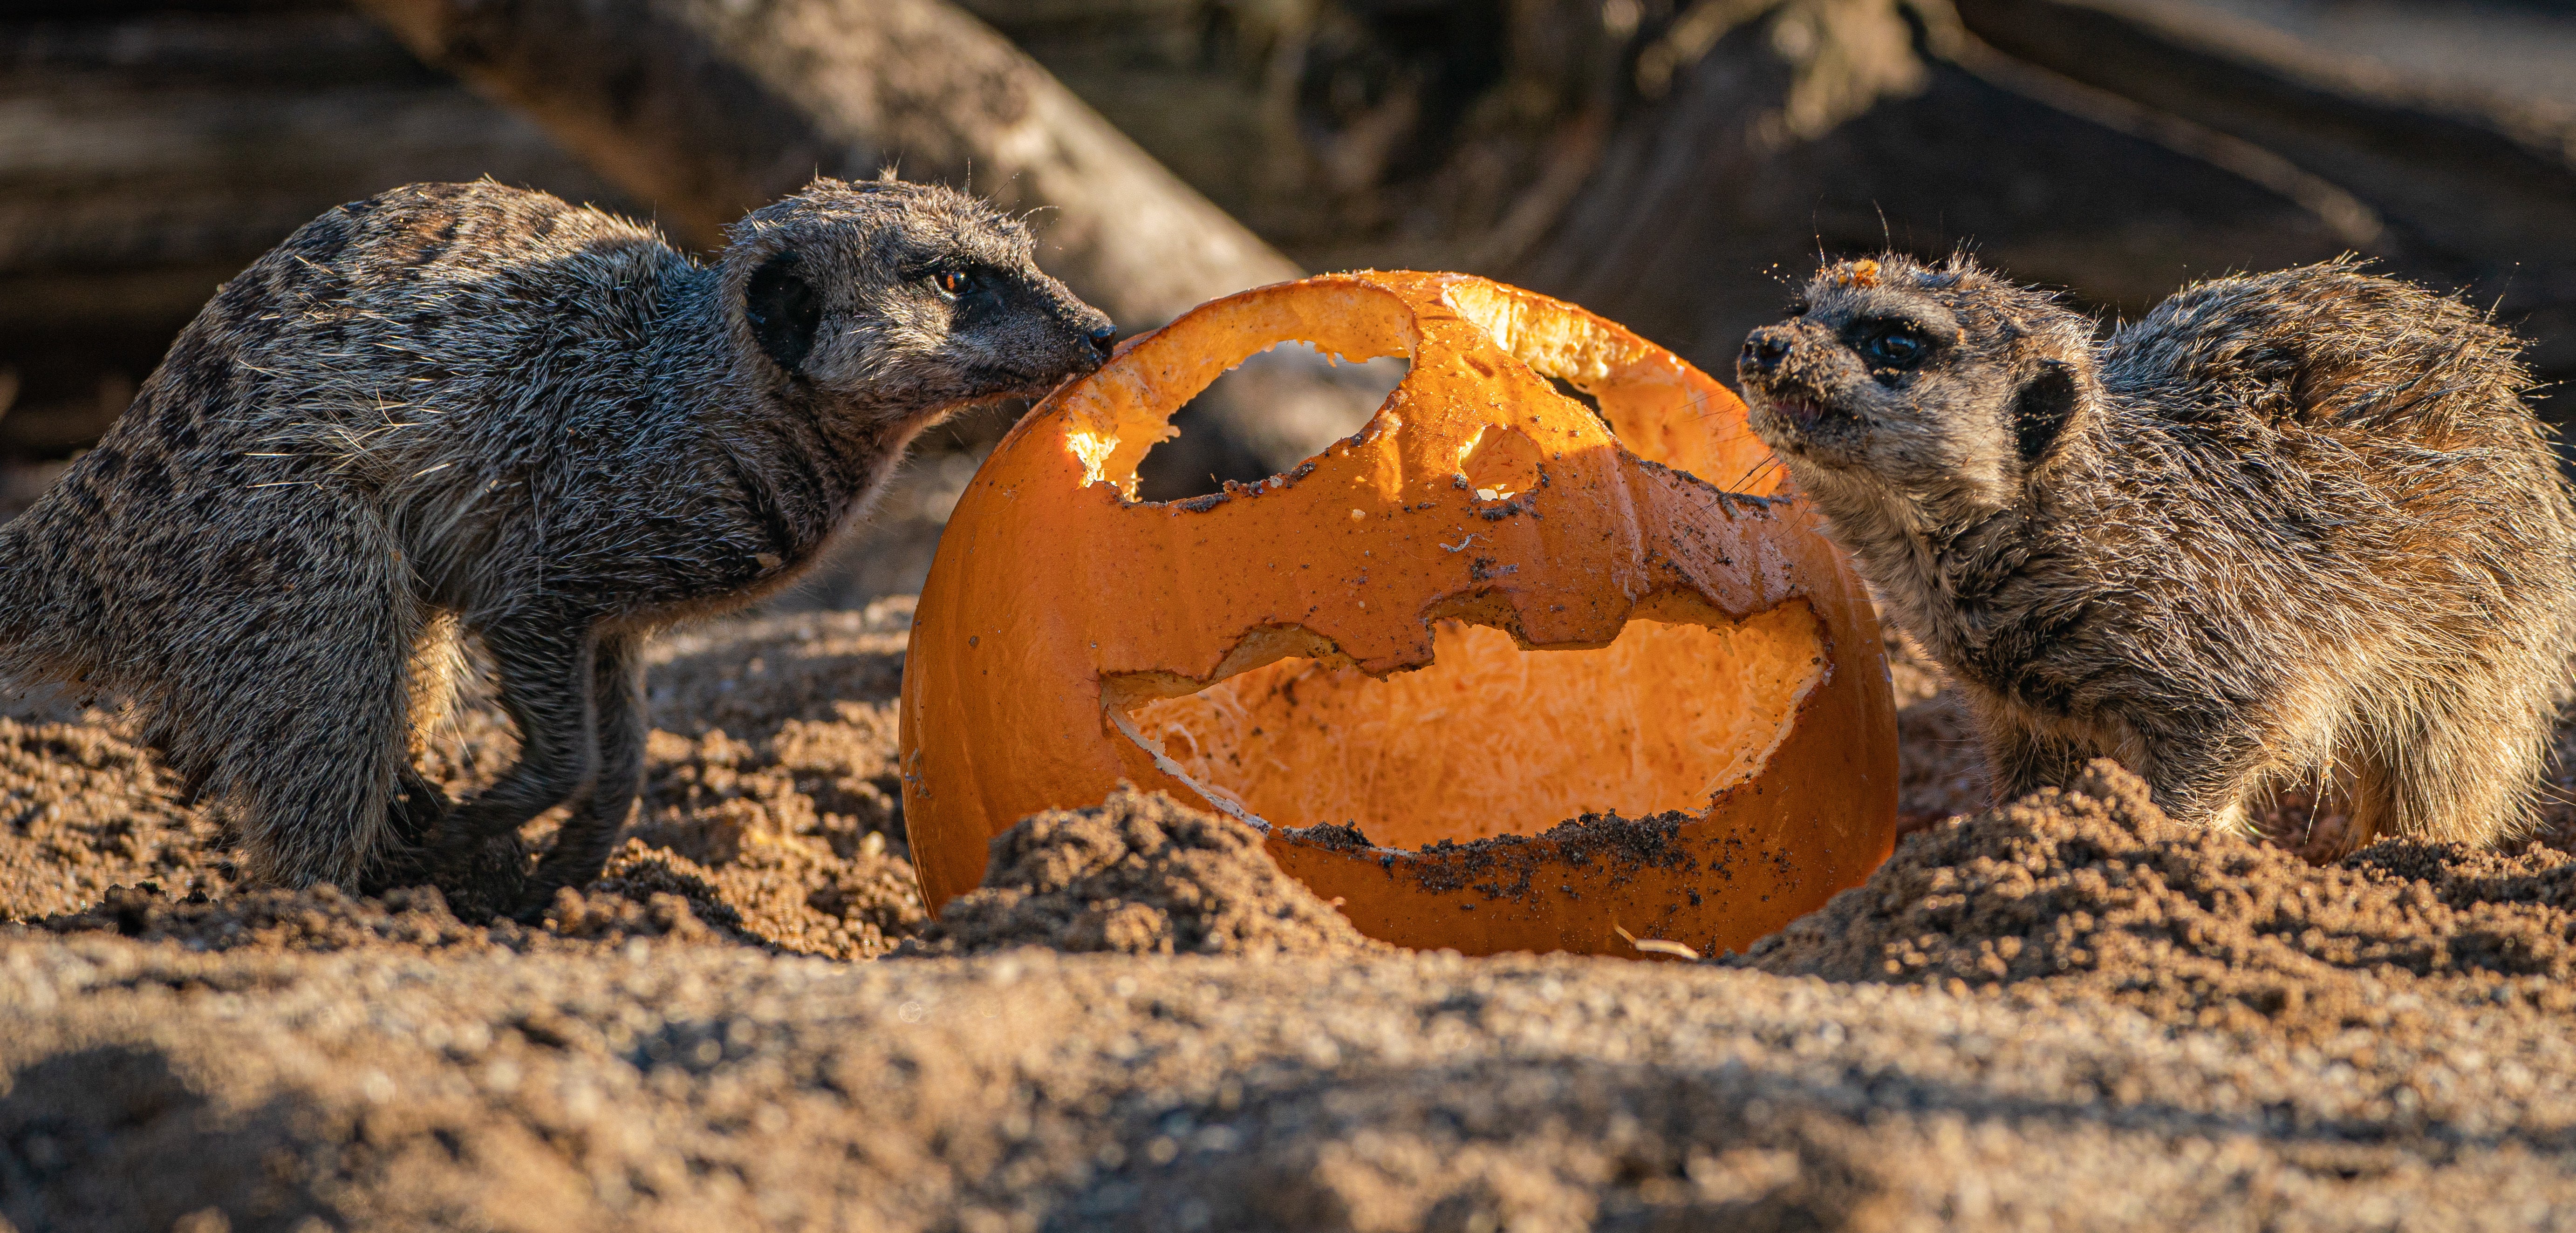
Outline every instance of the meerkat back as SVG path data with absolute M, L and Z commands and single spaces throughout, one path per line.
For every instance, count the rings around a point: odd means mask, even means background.
M 347 825 L 386 793 L 400 769 L 368 749 L 402 745 L 401 679 L 429 616 L 414 602 L 399 512 L 378 498 L 409 481 L 425 494 L 484 487 L 484 499 L 515 500 L 467 457 L 506 458 L 509 435 L 540 430 L 544 416 L 514 413 L 510 391 L 549 388 L 525 362 L 634 364 L 656 300 L 654 275 L 680 259 L 646 229 L 545 196 L 488 183 L 411 186 L 323 214 L 226 284 L 182 333 L 111 430 L 21 517 L 0 530 L 0 671 L 29 682 L 76 677 L 132 696 L 149 718 L 148 734 L 191 786 L 210 793 L 305 800 L 313 823 L 246 837 L 251 868 L 312 870 L 346 881 L 375 842 L 371 827 Z M 354 737 L 341 748 L 304 748 L 297 716 L 328 716 Z M 453 517 L 460 500 L 419 500 L 416 511 Z M 561 346 L 567 331 L 597 337 L 597 345 Z M 290 660 L 317 669 L 281 676 L 271 666 Z
M 257 583 L 269 561 L 234 536 L 209 541 L 202 530 L 229 521 L 281 535 L 292 530 L 293 489 L 344 483 L 394 484 L 436 461 L 460 431 L 508 433 L 507 416 L 456 417 L 451 412 L 507 403 L 507 388 L 542 389 L 545 375 L 516 369 L 513 362 L 550 351 L 569 361 L 615 357 L 615 346 L 565 353 L 538 340 L 573 327 L 615 339 L 649 327 L 655 274 L 679 258 L 648 229 L 540 194 L 487 183 L 415 185 L 338 208 L 309 223 L 222 288 L 182 333 L 105 436 L 0 537 L 0 668 L 33 675 L 122 675 L 133 657 L 152 655 L 154 616 L 203 608 L 208 584 Z M 583 293 L 623 285 L 640 293 L 621 297 Z

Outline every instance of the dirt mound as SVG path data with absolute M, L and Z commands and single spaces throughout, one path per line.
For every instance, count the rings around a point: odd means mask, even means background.
M 2415 1000 L 2389 996 L 2399 990 L 2484 1005 L 2524 1000 L 2553 1011 L 2576 1005 L 2564 983 L 2575 955 L 2576 863 L 2544 846 L 2505 856 L 2446 845 L 2379 844 L 2337 866 L 2312 867 L 2277 846 L 2174 824 L 2149 800 L 2144 784 L 2111 761 L 2097 761 L 2073 784 L 1911 836 L 1869 882 L 1759 944 L 1737 962 L 1773 973 L 1970 987 L 2046 981 L 2057 994 L 2098 994 L 2182 1026 L 2261 1025 L 2305 1039 L 2363 1027 L 2385 1032 L 2421 1028 Z
M 790 951 L 838 959 L 862 959 L 884 954 L 926 922 L 911 866 L 902 858 L 901 820 L 892 794 L 894 726 L 888 705 L 841 701 L 830 704 L 829 719 L 787 719 L 766 736 L 741 741 L 716 728 L 694 738 L 658 730 L 648 743 L 648 788 L 639 823 L 592 892 L 641 899 L 646 888 L 685 897 L 709 922 L 733 921 L 749 934 Z
M 393 889 L 379 896 L 350 896 L 327 884 L 302 890 L 257 889 L 212 898 L 201 891 L 173 898 L 155 884 L 112 887 L 100 902 L 82 911 L 28 921 L 31 928 L 59 935 L 108 933 L 146 943 L 172 943 L 192 952 L 278 952 L 329 953 L 358 950 L 429 952 L 506 950 L 520 953 L 589 951 L 638 939 L 765 947 L 776 944 L 748 928 L 746 918 L 709 883 L 631 843 L 602 880 L 586 891 L 562 891 L 540 928 L 524 928 L 508 920 L 460 920 L 437 889 L 425 886 Z
M 1099 808 L 1047 811 L 1025 818 L 992 841 L 983 887 L 952 900 L 915 946 L 915 954 L 961 954 L 1032 945 L 1066 951 L 1144 954 L 1351 954 L 1388 949 L 1359 935 L 1340 914 L 1278 868 L 1264 849 L 1261 833 L 1244 822 L 1186 808 L 1161 792 L 1141 793 L 1123 783 Z
M 1739 962 L 1765 968 L 1396 952 L 1372 947 L 1269 863 L 1248 828 L 1146 796 L 1030 820 L 1004 838 L 988 886 L 952 905 L 934 946 L 960 957 L 856 963 L 925 925 L 905 860 L 892 719 L 902 640 L 888 613 L 727 622 L 666 641 L 648 677 L 655 726 L 645 809 L 604 879 L 532 927 L 463 919 L 436 893 L 232 892 L 217 822 L 179 800 L 111 712 L 15 710 L 0 732 L 0 914 L 39 923 L 0 929 L 0 1224 L 18 1228 L 654 1230 L 672 1228 L 1516 1230 L 1659 1229 L 2563 1227 L 2576 1199 L 2576 1043 L 2565 946 L 2576 873 L 2548 848 L 2501 855 L 2386 843 L 2324 870 L 2255 843 L 2174 829 L 2117 773 L 1914 836 L 1879 878 Z M 1924 821 L 1982 807 L 1982 757 L 1938 675 L 1899 664 L 1904 813 Z M 512 755 L 507 722 L 478 700 L 427 763 L 451 794 L 485 783 Z M 1021 944 L 1151 952 L 1068 956 Z
M 436 889 L 400 889 L 380 898 L 355 898 L 326 885 L 307 891 L 255 890 L 213 899 L 200 892 L 176 899 L 161 894 L 158 886 L 112 888 L 100 903 L 82 912 L 53 916 L 34 922 L 39 928 L 58 934 L 108 932 L 145 942 L 175 942 L 192 951 L 266 951 L 333 952 L 385 944 L 432 951 L 493 946 L 489 932 L 456 919 Z
M 1890 626 L 1884 634 L 1897 717 L 1899 741 L 1899 829 L 1910 832 L 1956 815 L 1974 812 L 1990 804 L 1989 771 L 1967 701 L 1947 680 L 1941 669 L 1906 636 Z
M 1624 960 L 1090 956 L 1024 950 L 966 960 L 839 964 L 732 947 L 627 945 L 604 954 L 206 954 L 97 936 L 0 940 L 0 1218 L 24 1229 L 640 1230 L 738 1228 L 1492 1231 L 2285 1227 L 2557 1228 L 2576 1203 L 2576 1045 L 2564 1016 L 2450 1011 L 2452 1035 L 2347 1064 L 2260 1034 L 2169 1033 L 2127 1010 Z
M 904 852 L 892 712 L 910 607 L 908 600 L 855 611 L 734 622 L 665 639 L 653 651 L 647 689 L 653 712 L 644 800 L 629 838 L 598 885 L 561 899 L 539 929 L 482 923 L 501 902 L 403 889 L 366 899 L 326 889 L 234 895 L 225 831 L 215 811 L 186 802 L 121 712 L 46 695 L 10 700 L 0 711 L 0 919 L 37 922 L 54 931 L 106 930 L 206 949 L 336 950 L 364 945 L 534 948 L 611 943 L 634 937 L 721 940 L 846 960 L 882 955 L 926 920 Z M 461 798 L 487 785 L 516 757 L 516 738 L 487 688 L 473 687 L 421 764 L 449 795 Z M 529 828 L 528 846 L 543 847 L 552 817 Z

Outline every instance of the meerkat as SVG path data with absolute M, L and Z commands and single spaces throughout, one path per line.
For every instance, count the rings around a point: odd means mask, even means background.
M 1958 680 L 1979 716 L 1999 801 L 2069 779 L 2093 756 L 2115 756 L 2146 778 L 2159 805 L 2183 822 L 2247 828 L 2249 810 L 2289 786 L 2331 793 L 2350 809 L 2346 849 L 2382 836 L 2485 843 L 2527 830 L 2576 641 L 2576 511 L 2526 394 L 2516 338 L 2462 302 L 2340 262 L 2194 284 L 2106 337 L 2050 295 L 2006 281 L 1960 256 L 1935 266 L 1892 256 L 1829 265 L 1795 298 L 1788 321 L 1752 331 L 1737 363 L 1753 429 L 1771 448 L 1903 627 Z
M 823 179 L 735 224 L 720 257 L 704 265 L 675 251 L 651 227 L 494 182 L 413 185 L 337 208 L 304 226 L 216 293 L 101 441 L 0 536 L 0 672 L 26 679 L 81 679 L 131 696 L 175 772 L 228 811 L 247 873 L 275 883 L 356 885 L 396 836 L 430 836 L 414 853 L 438 871 L 560 803 L 572 810 L 531 881 L 527 912 L 598 874 L 640 790 L 645 734 L 639 651 L 657 626 L 738 607 L 789 584 L 876 493 L 914 435 L 953 409 L 1038 393 L 1105 360 L 1112 323 L 1036 267 L 1030 232 L 971 196 L 889 178 L 860 184 Z M 520 758 L 490 789 L 453 806 L 413 768 L 420 730 L 445 710 L 463 633 L 481 639 L 522 742 Z

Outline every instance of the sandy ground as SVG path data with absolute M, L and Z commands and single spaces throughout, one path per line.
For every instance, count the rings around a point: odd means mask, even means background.
M 1984 803 L 1973 738 L 1936 674 L 1900 661 L 1906 815 L 1926 825 L 1871 882 L 1750 953 L 1702 964 L 1406 953 L 1367 942 L 1273 867 L 1240 825 L 1142 796 L 1034 818 L 1005 839 L 989 885 L 930 923 L 910 888 L 891 756 L 906 603 L 725 624 L 665 641 L 649 680 L 656 721 L 646 814 L 606 880 L 533 927 L 461 921 L 436 894 L 234 893 L 214 823 L 177 802 L 111 713 L 23 700 L 0 719 L 0 917 L 0 1094 L 0 1220 L 22 1230 L 478 1229 L 1375 1230 L 2562 1227 L 2576 1224 L 2576 864 L 2546 845 L 2500 855 L 2387 843 L 2323 868 L 2275 847 L 2174 828 L 2116 767 L 2006 809 L 1936 821 Z M 433 760 L 451 790 L 469 790 L 508 759 L 507 725 L 473 708 Z

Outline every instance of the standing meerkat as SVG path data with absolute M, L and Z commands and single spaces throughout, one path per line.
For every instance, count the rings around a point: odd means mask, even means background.
M 174 771 L 229 809 L 247 872 L 273 882 L 354 884 L 388 853 L 388 834 L 429 835 L 429 870 L 453 871 L 484 842 L 566 802 L 573 811 L 537 872 L 526 911 L 598 874 L 639 791 L 645 738 L 639 650 L 658 625 L 741 606 L 797 578 L 834 531 L 862 511 L 916 433 L 954 408 L 1034 393 L 1103 362 L 1112 324 L 1035 266 L 1030 233 L 976 199 L 933 185 L 822 180 L 736 224 L 719 261 L 695 264 L 647 226 L 493 182 L 409 186 L 323 214 L 218 291 L 103 439 L 0 536 L 0 671 L 26 679 L 82 679 L 132 695 Z M 445 714 L 462 630 L 486 644 L 523 753 L 492 788 L 452 809 L 411 765 L 420 729 Z
M 2485 842 L 2526 829 L 2576 640 L 2576 512 L 2525 392 L 2516 339 L 2464 304 L 2341 262 L 2196 284 L 2100 341 L 2090 320 L 1958 257 L 1934 267 L 1890 256 L 1829 266 L 1800 294 L 1787 322 L 1753 331 L 1738 363 L 1753 426 L 1813 500 L 1901 624 L 1958 679 L 1980 717 L 2001 800 L 2068 779 L 2092 756 L 2114 756 L 2145 776 L 2159 805 L 2183 821 L 2240 827 L 2274 789 L 2302 786 L 2338 793 L 2350 806 L 2349 847 L 2383 836 Z

